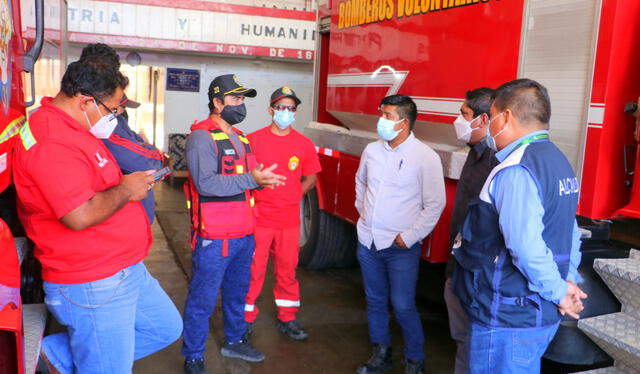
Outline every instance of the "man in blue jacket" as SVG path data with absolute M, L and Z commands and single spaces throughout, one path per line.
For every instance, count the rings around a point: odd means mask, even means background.
M 454 272 L 454 290 L 468 314 L 471 324 L 469 342 L 469 373 L 539 373 L 541 356 L 552 339 L 564 314 L 579 318 L 578 313 L 583 310 L 581 299 L 587 296 L 572 282 L 577 278 L 577 267 L 580 261 L 580 234 L 575 218 L 579 189 L 577 179 L 566 157 L 549 139 L 550 101 L 546 88 L 532 80 L 520 79 L 506 83 L 497 89 L 493 96 L 486 141 L 489 147 L 497 151 L 496 156 L 500 164 L 491 171 L 477 199 L 471 201 L 465 221 L 452 249 L 457 263 Z
M 134 109 L 140 107 L 139 103 L 129 99 L 125 95 L 120 103 L 118 119 L 118 123 L 110 137 L 102 140 L 116 160 L 123 174 L 129 174 L 137 171 L 156 170 L 161 169 L 163 164 L 163 155 L 156 147 L 150 144 L 141 135 L 130 129 L 128 122 L 128 116 L 125 108 L 130 108 Z M 147 197 L 141 201 L 149 219 L 149 223 L 153 223 L 155 211 L 155 200 L 153 190 L 150 190 Z

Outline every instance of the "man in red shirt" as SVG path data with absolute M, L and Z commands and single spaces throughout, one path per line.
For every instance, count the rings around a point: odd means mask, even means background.
M 265 189 L 255 192 L 256 204 L 258 212 L 257 225 L 255 229 L 255 251 L 251 271 L 251 281 L 249 291 L 246 297 L 245 316 L 249 334 L 259 311 L 254 303 L 260 294 L 263 284 L 269 256 L 273 257 L 276 281 L 274 288 L 275 303 L 278 307 L 278 328 L 285 334 L 295 340 L 303 340 L 307 338 L 307 334 L 295 318 L 300 306 L 299 285 L 295 275 L 299 255 L 300 213 L 299 203 L 303 195 L 315 185 L 316 175 L 321 169 L 315 147 L 311 140 L 289 126 L 294 122 L 297 108 L 301 102 L 293 90 L 286 86 L 278 89 L 272 94 L 268 110 L 273 119 L 270 125 L 249 135 L 248 139 L 255 151 L 257 162 L 266 165 L 278 164 L 274 172 L 286 177 L 287 181 L 286 185 L 271 189 Z
M 163 348 L 177 339 L 182 332 L 182 321 L 176 308 L 157 282 L 147 271 L 142 261 L 146 257 L 152 240 L 149 222 L 140 202 L 151 188 L 154 180 L 149 171 L 133 173 L 123 176 L 115 160 L 99 138 L 109 138 L 117 121 L 115 113 L 128 81 L 117 69 L 107 64 L 88 61 L 70 63 L 62 79 L 61 90 L 56 97 L 43 99 L 42 105 L 22 128 L 15 146 L 14 179 L 18 195 L 18 212 L 27 234 L 35 243 L 35 254 L 42 265 L 46 305 L 59 323 L 67 327 L 67 332 L 46 336 L 41 353 L 55 373 L 131 373 L 133 361 Z

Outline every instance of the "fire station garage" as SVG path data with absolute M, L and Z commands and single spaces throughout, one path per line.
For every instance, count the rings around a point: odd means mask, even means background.
M 640 1 L 627 0 L 0 0 L 0 373 L 373 374 L 553 373 L 640 374 L 640 69 Z

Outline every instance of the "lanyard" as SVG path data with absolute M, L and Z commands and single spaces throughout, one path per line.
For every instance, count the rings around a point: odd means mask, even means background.
M 529 137 L 520 142 L 514 149 L 512 152 L 516 150 L 522 146 L 530 143 L 536 141 L 550 138 L 548 134 L 544 133 L 545 134 L 540 134 Z

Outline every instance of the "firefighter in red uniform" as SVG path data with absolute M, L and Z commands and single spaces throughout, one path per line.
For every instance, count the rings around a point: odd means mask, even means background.
M 294 340 L 303 340 L 307 338 L 307 334 L 295 318 L 300 305 L 299 285 L 295 275 L 299 255 L 300 213 L 299 203 L 303 195 L 315 185 L 316 174 L 322 169 L 313 142 L 289 126 L 294 122 L 297 108 L 301 102 L 290 87 L 281 87 L 271 95 L 269 113 L 274 118 L 270 125 L 248 135 L 258 162 L 269 165 L 274 163 L 280 166 L 274 171 L 287 177 L 287 185 L 274 189 L 264 189 L 255 193 L 257 207 L 259 214 L 255 231 L 255 252 L 251 269 L 251 284 L 246 298 L 245 319 L 248 324 L 247 332 L 251 332 L 253 324 L 259 312 L 255 303 L 262 289 L 269 256 L 273 258 L 276 282 L 274 288 L 275 302 L 278 308 L 278 329 Z
M 185 357 L 185 374 L 205 374 L 204 355 L 206 341 L 209 334 L 209 319 L 214 310 L 218 293 L 221 288 L 225 343 L 221 349 L 221 354 L 226 357 L 238 358 L 251 362 L 261 362 L 265 356 L 243 339 L 246 329 L 244 318 L 244 300 L 249 286 L 251 265 L 254 248 L 253 234 L 255 225 L 254 201 L 250 191 L 262 187 L 275 187 L 283 184 L 284 177 L 272 173 L 277 164 L 263 170 L 262 165 L 257 165 L 249 142 L 242 132 L 232 126 L 241 122 L 246 116 L 244 97 L 256 97 L 256 91 L 242 86 L 233 74 L 217 76 L 208 87 L 210 117 L 194 125 L 187 141 L 186 153 L 189 171 L 189 181 L 184 185 L 191 214 L 193 248 L 192 261 L 192 275 L 184 313 L 184 341 L 182 353 Z

